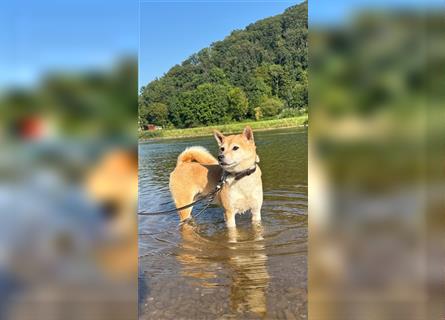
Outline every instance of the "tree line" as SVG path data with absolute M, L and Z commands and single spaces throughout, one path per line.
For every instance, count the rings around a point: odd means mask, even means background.
M 243 30 L 236 30 L 223 40 L 217 42 L 193 55 L 179 65 L 174 66 L 163 76 L 140 88 L 139 99 L 139 126 L 143 127 L 150 123 L 166 127 L 184 128 L 217 124 L 253 119 L 291 116 L 307 112 L 308 98 L 308 90 L 307 67 L 308 63 L 307 50 L 308 23 L 307 16 L 307 1 L 289 8 L 282 14 L 258 21 L 248 26 Z

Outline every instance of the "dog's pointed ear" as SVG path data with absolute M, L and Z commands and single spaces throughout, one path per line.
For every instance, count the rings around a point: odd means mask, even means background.
M 218 145 L 222 145 L 224 142 L 225 137 L 222 133 L 215 129 L 213 132 L 215 138 L 218 144 Z
M 243 132 L 243 136 L 249 141 L 254 142 L 254 138 L 252 128 L 250 126 L 246 126 Z

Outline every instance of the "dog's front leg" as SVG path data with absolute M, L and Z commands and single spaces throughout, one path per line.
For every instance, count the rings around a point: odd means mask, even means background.
M 260 222 L 261 220 L 261 206 L 257 207 L 251 209 L 252 215 L 252 222 Z
M 224 214 L 225 216 L 225 220 L 227 228 L 236 228 L 235 216 L 235 212 L 234 212 L 230 210 L 226 210 Z

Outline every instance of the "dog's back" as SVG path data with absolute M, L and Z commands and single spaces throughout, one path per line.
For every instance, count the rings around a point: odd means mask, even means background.
M 178 156 L 176 167 L 170 175 L 170 190 L 174 201 L 178 208 L 186 205 L 192 203 L 197 195 L 202 194 L 206 194 L 211 191 L 219 180 L 222 171 L 217 161 L 204 147 L 189 147 Z M 192 207 L 179 211 L 181 221 L 190 217 Z

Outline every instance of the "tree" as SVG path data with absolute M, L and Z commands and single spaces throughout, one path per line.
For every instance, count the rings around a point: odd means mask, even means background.
M 208 76 L 208 82 L 213 83 L 221 83 L 219 84 L 227 83 L 227 77 L 222 69 L 217 67 L 212 67 L 214 68 L 210 69 Z
M 141 117 L 144 124 L 154 124 L 162 126 L 166 126 L 168 122 L 168 110 L 167 106 L 163 103 L 151 103 L 153 104 L 149 104 L 146 108 L 142 108 L 141 113 Z
M 264 81 L 261 77 L 251 76 L 248 83 L 246 87 L 246 91 L 249 102 L 249 115 L 252 116 L 255 114 L 253 110 L 257 106 L 258 106 L 263 96 L 271 96 L 271 89 Z
M 256 119 L 257 121 L 263 118 L 263 114 L 262 111 L 260 107 L 258 107 L 254 108 L 255 121 Z
M 175 104 L 175 118 L 179 127 L 192 127 L 200 125 L 207 125 L 220 123 L 228 113 L 229 103 L 228 97 L 229 87 L 217 84 L 206 83 L 199 86 L 194 90 L 182 93 L 178 98 Z
M 231 118 L 238 121 L 245 119 L 247 115 L 248 109 L 248 100 L 243 90 L 239 88 L 235 87 L 228 91 L 228 112 Z
M 290 76 L 286 70 L 280 65 L 274 64 L 264 64 L 256 69 L 256 76 L 267 84 L 271 89 L 271 95 L 282 98 L 283 96 L 283 88 L 289 85 L 291 81 Z
M 273 97 L 264 97 L 261 101 L 259 107 L 261 111 L 262 116 L 267 117 L 269 117 L 274 116 L 278 114 L 282 111 L 284 104 L 279 98 Z

